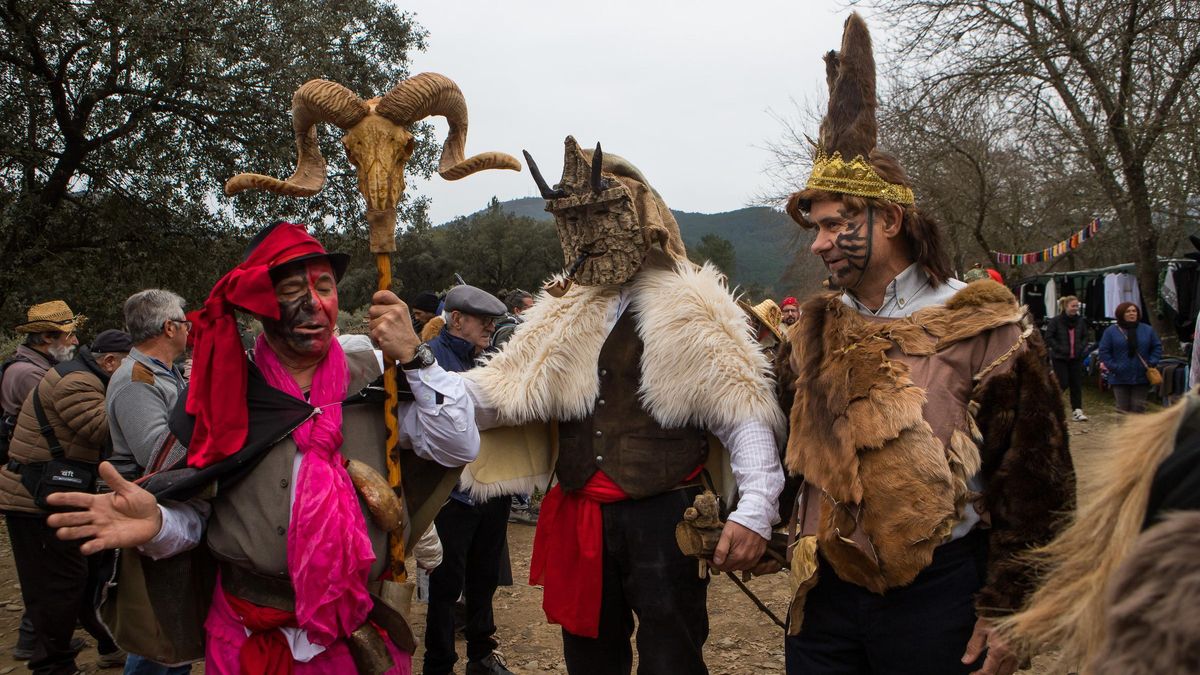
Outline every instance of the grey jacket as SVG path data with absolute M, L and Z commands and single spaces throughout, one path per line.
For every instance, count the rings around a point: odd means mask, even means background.
M 106 404 L 113 446 L 112 464 L 126 478 L 140 477 L 154 452 L 162 446 L 169 434 L 168 417 L 185 384 L 181 373 L 174 367 L 169 369 L 134 347 L 129 356 L 111 378 L 106 396 Z

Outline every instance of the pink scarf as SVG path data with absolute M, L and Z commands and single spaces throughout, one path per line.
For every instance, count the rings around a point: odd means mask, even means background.
M 372 604 L 366 589 L 370 567 L 375 559 L 355 490 L 342 462 L 342 403 L 347 392 L 349 375 L 345 357 L 338 341 L 333 340 L 327 354 L 314 373 L 308 401 L 318 412 L 291 433 L 302 457 L 287 538 L 287 560 L 296 598 L 295 614 L 298 626 L 306 630 L 311 641 L 324 647 L 348 635 L 365 621 Z M 303 392 L 261 334 L 256 343 L 255 362 L 270 385 L 303 401 Z

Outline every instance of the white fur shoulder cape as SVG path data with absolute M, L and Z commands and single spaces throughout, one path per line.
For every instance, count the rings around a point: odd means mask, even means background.
M 711 429 L 757 420 L 781 436 L 785 421 L 775 397 L 768 360 L 750 334 L 746 318 L 729 293 L 724 277 L 713 266 L 698 267 L 686 261 L 666 266 L 649 263 L 633 278 L 629 310 L 637 311 L 637 331 L 644 344 L 638 393 L 645 409 L 666 429 L 691 425 Z M 464 373 L 483 405 L 496 411 L 499 424 L 507 426 L 582 418 L 592 412 L 599 390 L 598 357 L 608 335 L 607 319 L 621 287 L 574 287 L 561 299 L 542 293 L 506 346 L 484 366 Z M 496 461 L 485 440 L 479 463 L 468 466 L 462 480 L 478 497 L 503 493 L 497 484 L 510 483 L 491 470 L 494 479 L 484 480 L 481 465 Z M 489 483 L 494 489 L 472 484 L 478 481 Z

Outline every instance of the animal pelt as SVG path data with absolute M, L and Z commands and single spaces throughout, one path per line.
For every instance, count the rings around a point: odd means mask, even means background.
M 999 555 L 993 555 L 997 585 L 979 596 L 990 605 L 1017 592 L 1006 569 L 1009 546 L 1033 537 L 1053 525 L 1027 519 L 1034 513 L 1049 522 L 1050 510 L 1065 508 L 1060 489 L 1062 458 L 1070 475 L 1061 405 L 1047 369 L 1036 363 L 1041 345 L 1010 292 L 994 282 L 982 280 L 959 292 L 947 304 L 923 309 L 906 318 L 884 322 L 863 317 L 832 294 L 817 296 L 806 303 L 799 325 L 790 332 L 796 395 L 791 411 L 787 469 L 824 491 L 818 536 L 822 552 L 842 577 L 877 592 L 909 583 L 931 561 L 933 552 L 961 518 L 969 493 L 965 481 L 982 469 L 985 486 L 984 501 L 1000 511 L 993 540 L 1000 539 Z M 975 371 L 971 399 L 949 440 L 942 442 L 925 419 L 926 392 L 912 381 L 909 367 L 892 349 L 910 359 L 934 355 L 966 341 L 995 335 L 1002 342 L 1001 357 Z M 1023 406 L 1003 410 L 981 403 L 1007 384 Z M 1028 508 L 985 488 L 992 482 L 1025 498 L 1025 487 L 1049 491 L 1031 498 Z M 1037 439 L 1021 437 L 1014 426 L 1019 409 L 1021 422 L 1034 424 L 1020 433 L 1039 433 Z
M 1081 671 L 1093 675 L 1160 675 L 1166 673 L 1200 673 L 1200 511 L 1181 511 L 1171 515 L 1138 537 L 1124 562 L 1110 581 L 1105 620 L 1106 638 L 1094 660 Z
M 784 420 L 775 400 L 769 362 L 750 335 L 746 320 L 730 295 L 723 276 L 711 266 L 698 267 L 686 261 L 675 263 L 652 255 L 631 282 L 630 309 L 637 312 L 637 331 L 644 344 L 638 393 L 645 409 L 666 429 L 691 425 L 712 429 L 752 420 L 762 422 L 781 435 Z M 501 425 L 513 425 L 536 421 L 581 419 L 592 412 L 599 391 L 598 356 L 607 336 L 606 319 L 620 286 L 575 286 L 561 299 L 542 293 L 506 346 L 483 367 L 465 373 L 489 407 L 495 408 Z
M 1186 419 L 1200 410 L 1200 400 L 1194 392 L 1179 403 L 1160 413 L 1127 418 L 1108 442 L 1096 448 L 1078 462 L 1079 497 L 1077 510 L 1068 527 L 1050 542 L 1022 557 L 1021 563 L 1044 571 L 1037 587 L 1021 611 L 999 622 L 998 629 L 1018 652 L 1028 657 L 1044 649 L 1055 649 L 1066 671 L 1093 661 L 1108 639 L 1104 615 L 1114 572 L 1129 553 L 1142 528 L 1155 471 L 1174 448 L 1177 433 Z
M 832 51 L 825 55 L 827 77 L 830 93 L 828 110 L 820 129 L 820 141 L 822 149 L 829 154 L 839 151 L 847 162 L 856 156 L 868 157 L 876 145 L 877 125 L 876 70 L 870 35 L 865 22 L 855 12 L 845 22 L 840 52 Z

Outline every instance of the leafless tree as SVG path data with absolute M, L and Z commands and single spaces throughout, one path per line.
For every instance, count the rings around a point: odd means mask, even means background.
M 881 0 L 871 3 L 891 25 L 891 35 L 899 40 L 898 62 L 915 77 L 917 90 L 941 97 L 973 99 L 985 95 L 999 98 L 1009 114 L 1031 126 L 1054 132 L 1071 152 L 1069 156 L 1051 152 L 1035 158 L 1034 171 L 1079 159 L 1086 165 L 1117 219 L 1134 237 L 1140 284 L 1150 305 L 1157 303 L 1157 262 L 1164 225 L 1157 213 L 1189 202 L 1161 183 L 1168 174 L 1156 161 L 1173 156 L 1172 140 L 1194 138 L 1197 86 L 1200 82 L 1200 4 L 1192 0 Z

